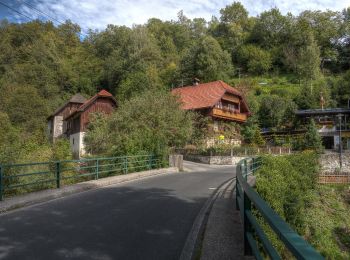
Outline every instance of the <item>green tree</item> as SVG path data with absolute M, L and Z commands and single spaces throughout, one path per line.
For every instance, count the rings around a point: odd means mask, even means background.
M 245 69 L 249 72 L 253 74 L 264 74 L 270 70 L 272 63 L 272 61 L 271 56 L 269 52 L 262 49 L 257 46 L 253 45 L 244 45 L 237 52 L 235 61 L 240 64 L 244 66 Z
M 177 99 L 169 93 L 162 91 L 153 91 L 147 90 L 140 95 L 133 97 L 129 101 L 121 103 L 117 111 L 107 118 L 103 119 L 97 117 L 92 123 L 86 134 L 86 146 L 88 150 L 95 153 L 106 154 L 115 156 L 122 155 L 133 155 L 143 153 L 152 153 L 156 155 L 163 156 L 167 154 L 169 148 L 183 145 L 188 141 L 192 134 L 193 129 L 192 124 L 192 114 L 180 109 Z
M 280 97 L 276 95 L 265 95 L 261 98 L 259 111 L 258 113 L 259 117 L 259 121 L 261 122 L 262 127 L 273 128 L 282 128 L 291 123 L 294 119 L 294 111 L 296 110 L 296 106 L 294 102 L 288 98 Z
M 204 81 L 211 81 L 220 79 L 224 80 L 228 78 L 229 75 L 233 73 L 233 67 L 231 61 L 230 55 L 225 51 L 223 51 L 219 44 L 214 38 L 209 36 L 206 36 L 202 38 L 187 51 L 182 60 L 182 74 L 188 83 L 192 80 L 193 77 L 197 77 Z
M 322 141 L 321 137 L 319 133 L 316 125 L 314 120 L 312 118 L 307 126 L 307 131 L 305 134 L 304 150 L 305 149 L 309 149 L 314 150 L 318 152 L 320 152 L 323 150 Z
M 252 20 L 248 16 L 248 12 L 241 3 L 237 2 L 232 3 L 234 4 L 228 5 L 224 8 L 220 10 L 220 21 L 214 17 L 210 23 L 209 30 L 210 34 L 216 38 L 224 50 L 234 53 L 247 39 L 250 33 L 252 25 Z

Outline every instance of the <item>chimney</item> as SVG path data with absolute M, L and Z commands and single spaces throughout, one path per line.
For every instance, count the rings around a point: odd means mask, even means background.
M 199 85 L 200 81 L 198 78 L 193 78 L 193 85 L 195 86 Z

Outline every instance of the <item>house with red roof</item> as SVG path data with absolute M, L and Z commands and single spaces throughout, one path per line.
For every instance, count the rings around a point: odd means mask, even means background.
M 172 94 L 177 95 L 183 109 L 195 111 L 210 118 L 212 122 L 214 132 L 220 133 L 220 129 L 223 122 L 234 122 L 240 124 L 245 123 L 248 117 L 251 113 L 244 97 L 237 89 L 220 80 L 212 82 L 204 83 L 200 84 L 198 80 L 195 80 L 194 85 L 176 88 L 172 90 Z M 233 143 L 240 144 L 240 140 L 229 140 Z
M 75 157 L 80 157 L 85 154 L 84 138 L 87 127 L 91 119 L 91 114 L 96 113 L 100 113 L 109 114 L 113 112 L 117 106 L 117 102 L 111 93 L 105 90 L 102 90 L 88 100 L 87 100 L 79 94 L 74 95 L 68 102 L 59 108 L 48 118 L 49 122 L 49 131 L 51 140 L 54 140 L 60 137 L 65 137 L 69 139 L 72 151 Z

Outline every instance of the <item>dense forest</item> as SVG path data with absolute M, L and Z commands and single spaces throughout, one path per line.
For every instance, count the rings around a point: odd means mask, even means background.
M 244 6 L 237 1 L 220 10 L 220 16 L 207 21 L 201 18 L 189 19 L 180 11 L 177 20 L 167 21 L 151 18 L 146 24 L 130 27 L 110 25 L 103 31 L 91 31 L 86 35 L 80 34 L 80 26 L 69 21 L 56 27 L 52 22 L 33 21 L 17 24 L 2 20 L 0 26 L 0 161 L 12 162 L 18 160 L 43 160 L 67 156 L 67 144 L 62 141 L 52 147 L 46 139 L 46 117 L 78 91 L 88 97 L 103 88 L 113 93 L 122 104 L 147 92 L 168 92 L 173 88 L 191 83 L 193 76 L 204 82 L 221 79 L 241 90 L 247 97 L 253 115 L 243 131 L 247 143 L 254 142 L 254 133 L 261 128 L 283 128 L 291 125 L 294 109 L 299 108 L 318 108 L 321 92 L 328 107 L 345 107 L 350 96 L 350 8 L 340 11 L 305 11 L 296 16 L 289 13 L 284 15 L 276 8 L 266 11 L 255 17 L 250 16 Z

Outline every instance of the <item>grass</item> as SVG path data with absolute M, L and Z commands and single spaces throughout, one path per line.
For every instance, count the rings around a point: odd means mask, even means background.
M 304 230 L 305 236 L 316 249 L 329 259 L 350 259 L 350 208 L 349 199 L 350 195 L 349 186 L 343 185 L 338 186 L 330 185 L 320 185 L 312 195 L 311 203 L 305 212 L 305 228 Z

